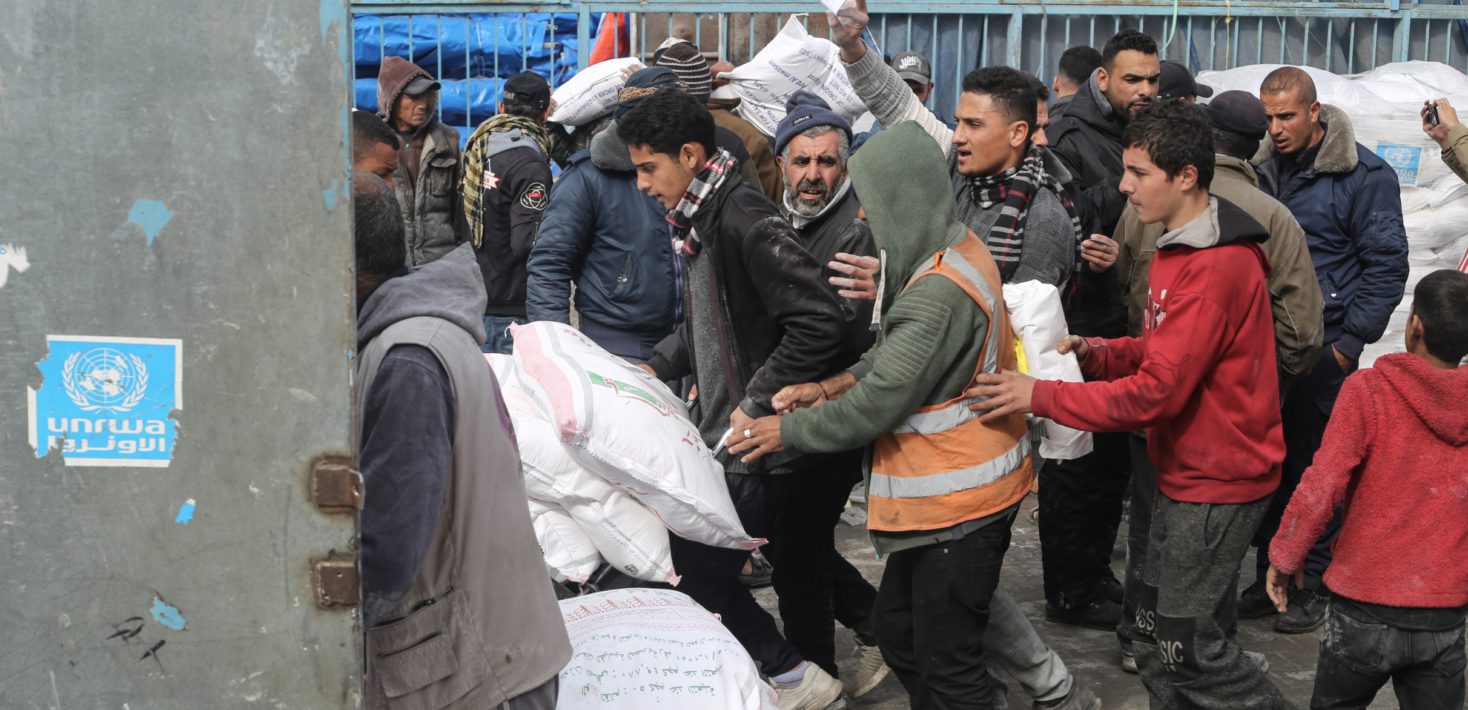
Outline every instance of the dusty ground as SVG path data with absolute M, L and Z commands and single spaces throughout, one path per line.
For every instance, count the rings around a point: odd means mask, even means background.
M 1088 683 L 1102 699 L 1105 710 L 1146 710 L 1147 696 L 1139 679 L 1120 670 L 1115 634 L 1045 622 L 1038 531 L 1028 514 L 1036 502 L 1031 495 L 1015 525 L 1012 546 L 1007 555 L 1001 584 L 1023 605 L 1040 634 L 1061 656 L 1081 683 Z M 1245 648 L 1266 653 L 1271 665 L 1270 676 L 1292 702 L 1303 708 L 1308 707 L 1318 646 L 1318 634 L 1293 636 L 1277 634 L 1272 631 L 1273 618 L 1240 621 L 1240 639 Z M 878 582 L 883 564 L 876 560 L 863 527 L 843 524 L 838 528 L 838 546 L 874 585 Z M 908 708 L 906 695 L 895 678 L 890 677 L 876 690 L 852 706 L 864 710 L 898 710 Z M 1370 707 L 1374 710 L 1395 709 L 1398 705 L 1388 685 Z M 1010 707 L 1019 710 L 1031 707 L 1031 700 L 1018 692 L 1016 684 L 1011 683 Z M 849 654 L 852 642 L 850 632 L 838 626 L 838 656 Z M 767 588 L 758 593 L 759 600 L 777 616 L 774 594 Z M 1124 545 L 1117 548 L 1113 563 L 1119 577 L 1124 565 Z M 1252 580 L 1252 557 L 1245 560 L 1244 582 Z

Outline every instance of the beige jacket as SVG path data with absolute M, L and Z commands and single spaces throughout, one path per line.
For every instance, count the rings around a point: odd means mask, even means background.
M 1323 336 L 1323 299 L 1303 230 L 1285 206 L 1258 189 L 1258 178 L 1247 161 L 1221 155 L 1216 158 L 1215 172 L 1210 192 L 1237 205 L 1267 229 L 1271 237 L 1260 245 L 1273 268 L 1267 282 L 1271 296 L 1282 390 L 1288 378 L 1308 373 L 1320 356 Z M 1143 225 L 1129 205 L 1118 224 L 1114 237 L 1121 247 L 1116 267 L 1122 296 L 1127 307 L 1129 335 L 1140 336 L 1148 295 L 1148 276 L 1158 240 L 1164 230 L 1161 224 Z
M 1442 157 L 1447 166 L 1463 180 L 1468 183 L 1468 126 L 1460 124 L 1448 132 L 1448 147 L 1443 149 Z

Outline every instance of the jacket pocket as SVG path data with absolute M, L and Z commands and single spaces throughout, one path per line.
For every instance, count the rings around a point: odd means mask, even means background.
M 453 157 L 440 157 L 429 160 L 427 175 L 427 185 L 429 194 L 435 198 L 442 198 L 450 196 L 456 187 L 453 183 L 453 179 L 458 160 Z
M 1320 281 L 1323 299 L 1323 323 L 1328 324 L 1342 320 L 1346 305 L 1344 295 L 1336 284 L 1334 275 L 1326 273 Z
M 634 290 L 634 271 L 636 255 L 632 252 L 628 252 L 623 257 L 619 272 L 614 276 L 612 282 L 606 285 L 610 298 L 619 301 L 623 300 Z
M 461 649 L 474 637 L 465 626 L 467 616 L 462 608 L 467 599 L 460 589 L 451 590 L 419 603 L 406 616 L 366 631 L 369 676 L 375 676 L 389 707 L 398 710 L 440 707 L 460 698 L 482 682 L 487 669 L 481 663 L 477 669 L 469 658 L 460 669 Z

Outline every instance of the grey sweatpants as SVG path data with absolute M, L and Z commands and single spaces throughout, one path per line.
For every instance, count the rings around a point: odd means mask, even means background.
M 1245 656 L 1236 642 L 1228 640 L 1215 619 L 1228 594 L 1234 589 L 1239 567 L 1269 503 L 1269 497 L 1248 504 L 1202 504 L 1177 502 L 1159 492 L 1154 502 L 1148 552 L 1133 642 L 1140 673 L 1150 696 L 1152 710 L 1249 708 L 1259 710 L 1292 707 L 1260 668 Z

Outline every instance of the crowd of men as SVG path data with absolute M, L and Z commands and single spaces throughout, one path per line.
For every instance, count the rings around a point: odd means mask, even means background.
M 737 117 L 737 101 L 711 98 L 717 71 L 692 43 L 671 38 L 627 80 L 613 112 L 575 130 L 551 124 L 551 88 L 533 72 L 508 78 L 498 110 L 459 151 L 457 133 L 435 119 L 438 82 L 412 62 L 389 56 L 380 68 L 378 114 L 354 113 L 353 146 L 359 312 L 363 604 L 369 707 L 554 707 L 557 674 L 571 652 L 525 510 L 513 430 L 480 352 L 510 352 L 510 323 L 559 320 L 689 396 L 701 437 L 724 465 L 729 493 L 748 533 L 765 538 L 781 626 L 749 592 L 750 555 L 671 537 L 680 590 L 720 617 L 790 708 L 838 708 L 895 674 L 915 708 L 1002 708 L 1010 677 L 1042 708 L 1099 709 L 1096 693 L 1078 682 L 997 580 L 1022 502 L 1036 487 L 1047 619 L 1117 633 L 1121 668 L 1139 674 L 1156 708 L 1287 707 L 1262 655 L 1239 647 L 1236 621 L 1275 614 L 1279 634 L 1329 629 L 1322 639 L 1312 708 L 1364 707 L 1389 678 L 1403 707 L 1463 707 L 1468 473 L 1468 273 L 1438 271 L 1418 282 L 1402 352 L 1357 371 L 1364 346 L 1381 338 L 1407 287 L 1407 246 L 1396 173 L 1354 137 L 1349 114 L 1319 101 L 1309 73 L 1290 66 L 1271 72 L 1256 94 L 1207 88 L 1136 30 L 1063 53 L 1050 85 L 1013 67 L 985 67 L 965 75 L 952 121 L 931 111 L 932 65 L 915 52 L 886 60 L 861 40 L 868 16 L 859 1 L 831 24 L 847 76 L 879 126 L 862 134 L 814 93 L 796 92 L 774 137 Z M 1002 285 L 1032 281 L 1056 287 L 1085 382 L 1040 381 L 1019 373 Z M 883 576 L 875 588 L 835 549 L 835 528 L 849 497 L 864 495 Z M 1468 181 L 1468 132 L 1446 99 L 1422 106 L 1423 127 L 1452 169 Z M 1094 433 L 1094 452 L 1072 461 L 1041 461 L 1029 437 L 1028 414 Z M 855 633 L 855 673 L 840 682 L 835 647 L 836 623 Z M 1127 569 L 1118 581 L 1109 564 L 1124 510 L 1128 510 Z M 1259 548 L 1253 579 L 1239 586 L 1248 547 Z

